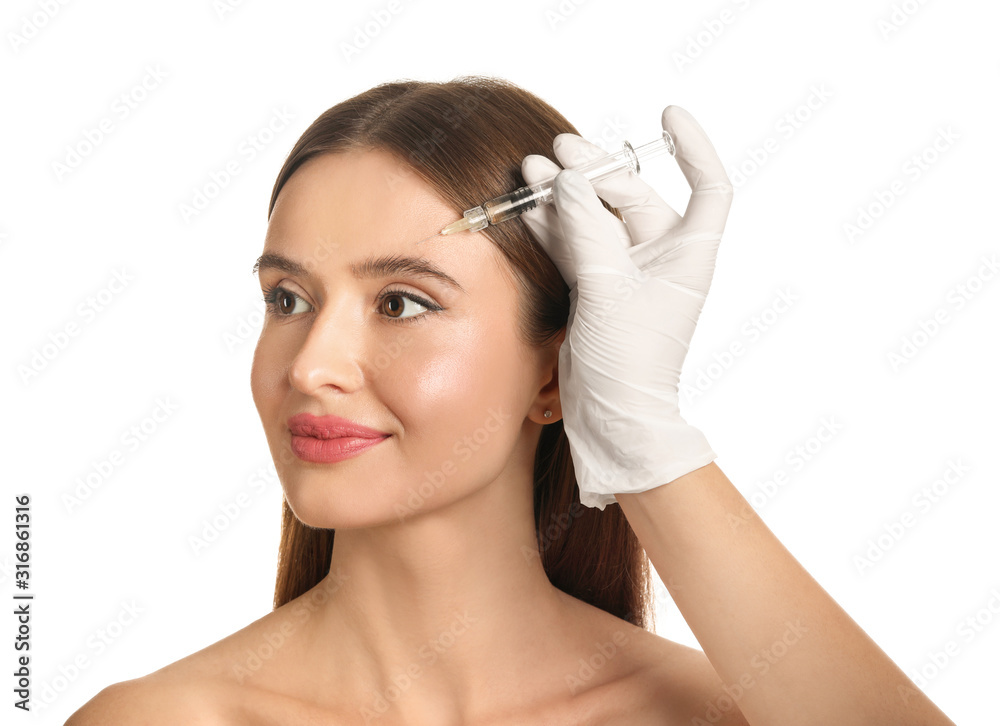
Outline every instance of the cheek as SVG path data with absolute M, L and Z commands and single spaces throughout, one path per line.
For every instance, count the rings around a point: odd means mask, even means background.
M 375 387 L 378 397 L 392 398 L 392 406 L 408 431 L 412 433 L 439 430 L 442 420 L 462 418 L 462 411 L 483 394 L 483 363 L 489 356 L 489 341 L 480 324 L 469 323 L 440 329 L 442 335 L 413 334 L 410 344 L 393 364 L 392 369 L 381 373 Z M 433 418 L 435 428 L 431 428 Z
M 495 324 L 484 321 L 470 321 L 468 325 L 449 326 L 447 338 L 413 336 L 413 344 L 393 363 L 392 372 L 384 371 L 375 387 L 377 394 L 401 421 L 404 433 L 401 444 L 408 460 L 420 471 L 434 471 L 453 466 L 457 472 L 474 463 L 477 474 L 485 474 L 505 462 L 518 434 L 518 428 L 513 424 L 521 406 L 524 369 L 513 340 Z
M 258 340 L 254 352 L 251 368 L 250 381 L 252 397 L 259 414 L 264 418 L 265 412 L 277 407 L 280 403 L 279 398 L 282 394 L 281 382 L 287 379 L 287 371 L 288 361 L 279 360 L 275 353 L 275 347 L 270 337 L 262 335 Z

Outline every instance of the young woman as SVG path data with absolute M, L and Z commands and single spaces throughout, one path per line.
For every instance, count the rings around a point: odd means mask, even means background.
M 274 611 L 215 644 L 142 678 L 107 687 L 69 719 L 70 726 L 108 723 L 269 724 L 951 724 L 785 550 L 719 468 L 704 436 L 681 419 L 677 404 L 678 376 L 711 279 L 733 189 L 711 144 L 690 114 L 669 106 L 661 118 L 693 193 L 682 218 L 636 175 L 591 184 L 573 170 L 559 174 L 555 203 L 475 233 L 434 236 L 469 207 L 588 161 L 601 151 L 579 137 L 566 119 L 536 96 L 499 79 L 468 77 L 446 83 L 402 82 L 380 85 L 322 113 L 293 147 L 274 185 L 263 252 L 255 265 L 269 312 L 254 355 L 251 389 L 286 496 Z M 652 632 L 649 556 L 705 653 L 666 640 Z

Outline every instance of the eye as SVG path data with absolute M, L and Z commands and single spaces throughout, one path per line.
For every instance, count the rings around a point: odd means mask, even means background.
M 416 322 L 426 317 L 423 313 L 441 311 L 441 307 L 423 298 L 412 293 L 396 289 L 390 289 L 382 293 L 378 300 L 379 309 L 386 312 L 386 317 L 395 322 L 407 323 Z M 403 308 L 407 307 L 396 301 L 398 299 L 405 300 L 414 304 L 424 312 L 417 310 L 413 315 L 402 315 Z
M 274 286 L 268 288 L 263 291 L 263 299 L 269 311 L 281 317 L 288 317 L 295 314 L 300 303 L 311 310 L 311 306 L 303 300 L 300 296 L 280 286 Z M 309 312 L 309 310 L 304 310 L 300 309 L 296 312 Z

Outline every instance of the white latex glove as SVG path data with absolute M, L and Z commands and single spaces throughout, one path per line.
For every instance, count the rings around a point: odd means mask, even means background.
M 540 155 L 525 156 L 521 173 L 529 186 L 559 173 L 554 188 L 554 201 L 520 216 L 556 265 L 569 286 L 571 305 L 565 338 L 559 352 L 560 405 L 583 505 L 604 509 L 620 493 L 637 493 L 661 486 L 713 461 L 717 456 L 702 433 L 685 422 L 679 412 L 678 378 L 714 272 L 717 251 L 732 200 L 733 188 L 711 142 L 695 119 L 681 107 L 667 106 L 660 119 L 677 147 L 675 157 L 693 190 L 684 217 L 673 210 L 641 177 L 631 172 L 593 184 L 573 169 L 608 153 L 574 134 L 559 134 L 553 142 L 554 153 L 566 171 Z M 628 226 L 604 208 L 597 195 L 620 210 Z

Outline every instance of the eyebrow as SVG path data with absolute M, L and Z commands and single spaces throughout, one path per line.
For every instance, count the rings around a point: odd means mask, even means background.
M 372 256 L 350 265 L 351 272 L 357 279 L 375 279 L 399 275 L 403 276 L 435 278 L 466 294 L 465 289 L 452 277 L 436 266 L 427 258 L 388 254 L 378 257 Z M 313 276 L 305 266 L 294 260 L 278 253 L 263 253 L 254 264 L 252 271 L 256 275 L 260 269 L 277 269 L 300 277 L 309 278 Z

